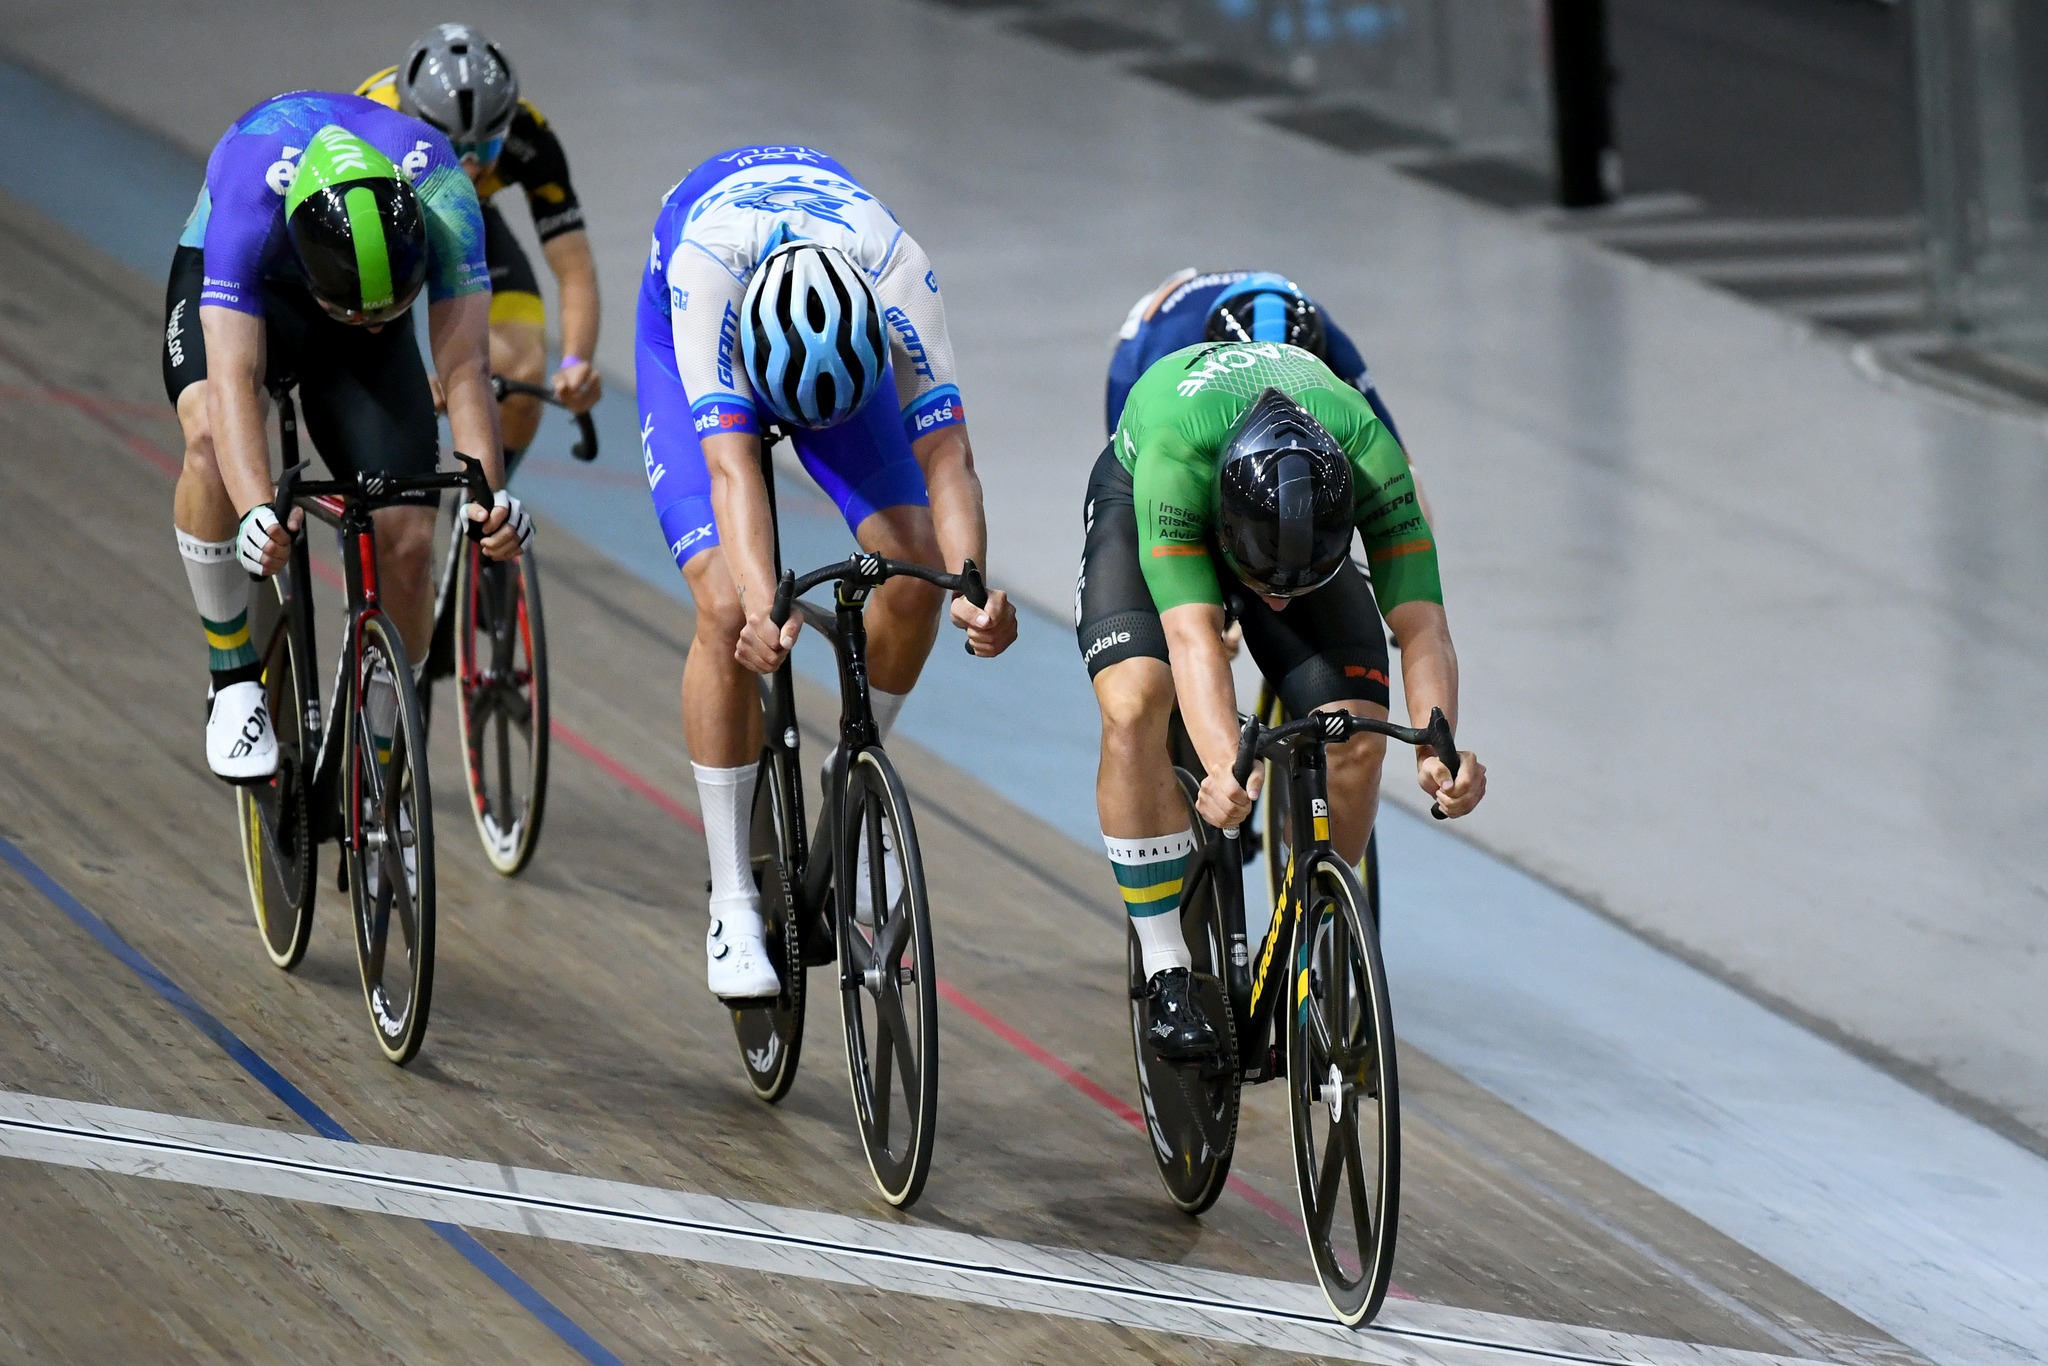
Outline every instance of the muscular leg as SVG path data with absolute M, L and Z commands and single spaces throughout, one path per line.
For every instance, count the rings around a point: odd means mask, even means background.
M 178 529 L 199 541 L 218 542 L 232 539 L 239 529 L 233 506 L 216 465 L 207 410 L 207 382 L 202 380 L 186 387 L 178 397 L 177 413 L 184 437 L 184 458 L 174 497 L 174 520 Z
M 760 712 L 754 675 L 738 663 L 733 654 L 745 619 L 721 548 L 715 547 L 692 558 L 683 568 L 696 608 L 696 630 L 682 676 L 682 713 L 686 744 L 695 763 L 709 768 L 730 768 L 753 763 L 760 749 Z
M 380 592 L 383 608 L 399 630 L 407 652 L 416 667 L 424 660 L 432 637 L 434 600 L 431 558 L 437 512 L 431 507 L 404 505 L 377 509 L 372 515 L 376 534 Z
M 912 690 L 937 637 L 944 598 L 942 591 L 920 580 L 897 577 L 878 589 L 868 603 L 869 669 L 872 687 L 900 697 Z M 914 562 L 939 569 L 942 563 L 929 508 L 908 505 L 885 509 L 866 517 L 855 531 L 862 548 L 888 558 Z
M 1104 835 L 1118 839 L 1136 839 L 1188 830 L 1188 818 L 1172 772 L 1167 735 L 1175 695 L 1170 669 L 1163 660 L 1133 657 L 1101 670 L 1092 681 L 1102 718 L 1097 790 L 1098 814 Z
M 490 327 L 489 356 L 493 374 L 533 384 L 542 383 L 546 362 L 545 335 L 543 325 L 520 321 L 494 321 Z M 500 418 L 503 444 L 508 451 L 523 451 L 532 443 L 542 415 L 542 403 L 537 399 L 524 396 L 510 396 L 500 403 Z

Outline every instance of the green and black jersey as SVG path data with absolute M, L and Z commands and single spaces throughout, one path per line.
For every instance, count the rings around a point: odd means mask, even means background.
M 1233 423 L 1266 387 L 1276 388 L 1307 410 L 1338 442 L 1352 463 L 1357 528 L 1364 546 L 1373 589 L 1382 613 L 1409 601 L 1443 602 L 1435 547 L 1404 452 L 1358 390 L 1340 380 L 1310 352 L 1276 342 L 1201 344 L 1169 354 L 1148 368 L 1130 392 L 1112 441 L 1117 458 L 1132 476 L 1141 569 L 1155 605 L 1160 612 L 1191 603 L 1220 604 L 1213 545 L 1216 463 Z

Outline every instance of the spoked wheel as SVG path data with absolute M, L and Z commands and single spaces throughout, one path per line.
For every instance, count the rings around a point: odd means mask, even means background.
M 797 1073 L 804 1024 L 806 983 L 789 869 L 796 865 L 783 845 L 785 793 L 779 787 L 778 769 L 772 757 L 764 753 L 757 775 L 752 814 L 751 841 L 753 873 L 761 896 L 761 912 L 766 925 L 768 954 L 782 983 L 781 995 L 769 1001 L 731 1009 L 733 1026 L 750 1084 L 759 1099 L 773 1104 L 787 1095 Z
M 268 955 L 275 965 L 290 971 L 301 961 L 309 942 L 316 894 L 317 846 L 312 839 L 309 791 L 312 774 L 309 753 L 318 743 L 307 738 L 305 707 L 311 694 L 311 671 L 300 658 L 288 615 L 281 609 L 278 586 L 265 585 L 252 595 L 252 636 L 263 643 L 263 684 L 280 751 L 278 773 L 267 783 L 235 789 L 244 861 L 252 904 Z
M 1214 869 L 1192 861 L 1181 909 L 1181 926 L 1192 956 L 1197 1000 L 1223 1045 L 1216 1059 L 1177 1063 L 1157 1057 L 1144 1036 L 1147 1007 L 1142 995 L 1147 982 L 1135 929 L 1126 928 L 1132 1035 L 1141 1102 L 1152 1152 L 1169 1196 L 1182 1212 L 1200 1214 L 1212 1205 L 1224 1189 L 1234 1152 L 1241 1088 L 1233 1016 L 1222 971 L 1225 960 L 1214 903 Z M 1195 782 L 1184 769 L 1176 771 L 1192 817 Z
M 863 1142 L 876 1182 L 889 1203 L 901 1206 L 915 1202 L 929 1173 L 935 1129 L 938 1082 L 937 984 L 925 881 L 908 801 L 892 766 L 880 748 L 867 748 L 849 766 L 837 870 L 842 893 L 834 898 L 840 946 L 841 999 L 851 1086 Z
M 1301 1210 L 1319 1280 L 1338 1318 L 1349 1327 L 1367 1322 L 1378 1312 L 1390 1281 L 1398 1224 L 1400 1153 L 1395 1047 L 1384 972 L 1362 885 L 1353 870 L 1334 857 L 1318 857 L 1310 870 L 1296 963 L 1296 986 L 1287 1023 L 1289 1109 Z
M 454 636 L 458 712 L 464 741 L 465 773 L 475 824 L 487 858 L 500 875 L 519 874 L 531 857 L 541 828 L 548 766 L 549 716 L 545 640 L 537 563 L 531 550 L 511 562 L 492 561 L 464 537 L 458 549 Z
M 407 656 L 394 628 L 381 614 L 363 617 L 349 725 L 345 803 L 349 828 L 345 842 L 361 972 L 369 1010 L 381 1049 L 391 1061 L 402 1065 L 414 1058 L 425 1036 L 431 997 L 435 917 L 431 800 L 423 724 Z

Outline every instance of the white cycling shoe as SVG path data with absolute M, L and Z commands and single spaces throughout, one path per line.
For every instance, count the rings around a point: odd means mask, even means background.
M 262 684 L 253 680 L 228 685 L 213 697 L 206 729 L 206 748 L 209 767 L 215 775 L 231 783 L 243 784 L 264 781 L 275 774 L 278 764 L 278 747 Z
M 725 910 L 713 909 L 707 937 L 708 983 L 711 993 L 725 1001 L 751 1001 L 778 996 L 782 984 L 767 955 L 764 924 L 757 909 L 738 904 Z

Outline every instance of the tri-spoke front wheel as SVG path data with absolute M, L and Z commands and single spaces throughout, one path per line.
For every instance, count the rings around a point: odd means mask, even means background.
M 487 858 L 498 872 L 509 877 L 521 871 L 532 856 L 541 826 L 548 768 L 549 706 L 545 639 L 537 562 L 531 550 L 507 563 L 489 560 L 477 545 L 462 537 L 457 547 L 454 637 L 458 711 L 464 744 L 465 774 L 475 824 Z
M 898 1207 L 915 1202 L 929 1173 L 935 1128 L 938 1081 L 937 985 L 927 896 L 916 835 L 904 790 L 882 749 L 868 747 L 851 762 L 842 806 L 835 903 L 840 954 L 842 1018 L 855 1108 L 871 1170 L 885 1198 Z
M 1287 1078 L 1290 1118 L 1302 1215 L 1319 1280 L 1340 1321 L 1353 1327 L 1376 1315 L 1390 1281 L 1398 1223 L 1400 1152 L 1395 1049 L 1386 981 L 1366 895 L 1354 871 L 1330 854 L 1314 856 L 1303 892 L 1306 904 L 1295 951 L 1295 988 L 1282 1008 L 1287 1012 Z
M 380 1047 L 395 1064 L 410 1062 L 424 1040 L 431 996 L 435 923 L 434 872 L 430 790 L 423 723 L 408 658 L 393 626 L 378 612 L 360 619 L 348 728 L 345 841 L 363 986 Z
M 786 846 L 788 804 L 801 798 L 786 792 L 780 774 L 794 775 L 794 766 L 782 770 L 772 752 L 764 750 L 757 772 L 751 830 L 751 861 L 760 899 L 769 958 L 783 984 L 779 995 L 764 1001 L 733 1006 L 731 1010 L 735 1034 L 749 1081 L 758 1099 L 775 1104 L 787 1094 L 797 1074 L 804 1025 L 806 980 L 791 870 L 798 866 L 796 852 Z
M 311 808 L 312 757 L 319 739 L 306 733 L 308 701 L 313 698 L 310 661 L 301 659 L 290 615 L 279 601 L 291 571 L 286 570 L 252 594 L 252 636 L 261 643 L 265 698 L 278 741 L 278 771 L 268 782 L 236 788 L 244 861 L 253 909 L 271 962 L 287 971 L 297 966 L 308 946 L 316 896 L 317 847 L 312 838 Z

